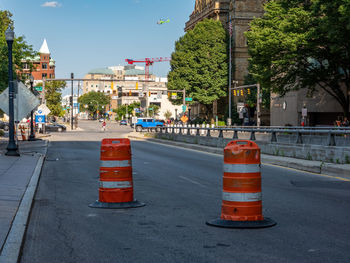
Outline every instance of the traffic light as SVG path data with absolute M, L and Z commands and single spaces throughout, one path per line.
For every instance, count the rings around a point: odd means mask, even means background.
M 71 96 L 69 96 L 69 101 L 70 105 L 73 105 L 73 97 Z
M 241 96 L 245 96 L 244 95 L 243 89 L 240 90 Z
M 170 98 L 171 94 L 172 93 L 168 92 L 168 98 Z
M 136 82 L 136 90 L 138 90 L 138 82 Z
M 129 96 L 133 95 L 132 94 L 131 89 L 129 92 Z
M 237 94 L 236 90 L 233 90 L 234 96 L 237 96 Z
M 251 94 L 250 89 L 249 87 L 247 90 L 247 94 L 250 95 Z
M 151 96 L 151 92 L 149 90 L 149 95 L 148 93 L 149 97 Z

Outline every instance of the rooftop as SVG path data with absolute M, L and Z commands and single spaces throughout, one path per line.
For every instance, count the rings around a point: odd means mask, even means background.
M 108 75 L 114 75 L 114 74 L 113 70 L 112 70 L 108 68 L 98 68 L 96 69 L 91 70 L 87 73 L 90 74 Z

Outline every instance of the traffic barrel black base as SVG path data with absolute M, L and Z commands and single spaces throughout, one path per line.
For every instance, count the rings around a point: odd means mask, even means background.
M 92 208 L 96 208 L 115 209 L 119 209 L 134 208 L 141 207 L 145 206 L 145 203 L 142 203 L 136 200 L 135 200 L 131 202 L 109 203 L 111 202 L 101 202 L 97 200 L 96 201 L 88 206 Z
M 227 228 L 262 228 L 271 227 L 277 224 L 275 221 L 269 218 L 264 218 L 263 220 L 255 221 L 239 221 L 223 220 L 219 218 L 220 219 L 210 220 L 212 221 L 207 221 L 206 224 L 212 226 Z

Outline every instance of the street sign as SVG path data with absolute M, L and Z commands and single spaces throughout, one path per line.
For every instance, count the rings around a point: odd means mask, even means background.
M 134 108 L 135 113 L 140 113 L 140 109 L 138 108 Z
M 185 112 L 187 108 L 184 104 L 182 107 L 182 111 Z
M 177 99 L 177 93 L 172 93 L 171 96 L 172 94 L 171 98 L 173 99 Z
M 153 108 L 149 108 L 149 110 L 153 110 Z
M 302 109 L 302 117 L 307 117 L 307 108 L 305 107 L 303 108 Z
M 34 90 L 38 91 L 42 91 L 42 88 L 44 87 L 40 86 L 36 86 L 35 85 Z
M 46 116 L 44 115 L 36 115 L 35 118 L 35 122 L 38 123 L 45 123 L 46 121 Z
M 163 92 L 159 91 L 157 93 L 157 99 L 161 99 L 162 97 L 162 93 Z
M 20 121 L 28 116 L 32 110 L 33 110 L 40 104 L 39 100 L 22 82 L 18 82 L 18 85 L 16 84 L 18 87 L 18 92 L 15 97 L 14 102 L 14 120 L 16 121 Z M 8 116 L 9 114 L 9 90 L 8 88 L 0 94 L 0 107 Z
M 133 124 L 137 123 L 138 119 L 137 117 L 132 117 L 132 124 Z
M 185 101 L 191 102 L 193 99 L 188 97 L 189 98 L 185 98 Z
M 36 114 L 43 115 L 47 115 L 51 112 L 49 108 L 44 104 L 41 104 L 38 108 Z

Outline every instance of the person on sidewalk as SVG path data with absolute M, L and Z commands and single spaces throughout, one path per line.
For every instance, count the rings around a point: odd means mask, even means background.
M 106 128 L 106 122 L 107 121 L 103 120 L 102 125 L 102 131 L 105 132 Z

